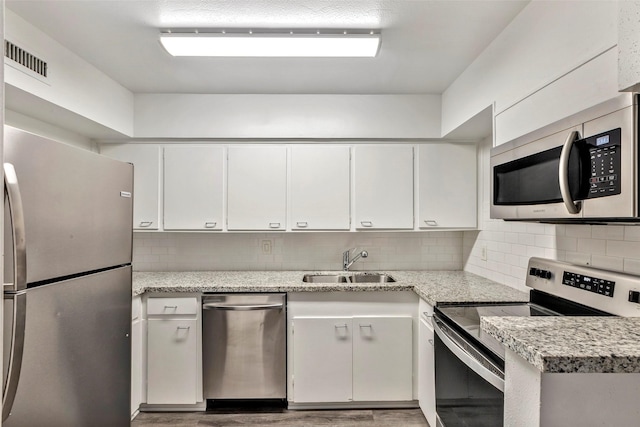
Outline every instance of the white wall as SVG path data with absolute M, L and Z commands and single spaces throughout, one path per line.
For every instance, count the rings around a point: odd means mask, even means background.
M 445 135 L 458 127 L 495 102 L 494 112 L 499 113 L 524 98 L 599 55 L 617 44 L 617 1 L 544 1 L 534 0 L 526 7 L 442 95 L 442 130 Z
M 493 220 L 489 219 L 490 197 L 490 184 L 489 163 L 492 138 L 488 137 L 479 146 L 478 182 L 479 194 L 479 227 L 482 231 L 464 231 L 464 270 L 480 275 L 504 284 L 525 290 L 524 284 L 528 259 L 533 256 L 543 257 L 601 268 L 627 272 L 633 274 L 640 274 L 640 226 L 555 225 L 534 223 Z M 482 247 L 487 248 L 487 260 L 482 259 Z
M 66 144 L 97 152 L 99 147 L 90 139 L 85 136 L 76 133 L 67 129 L 59 127 L 11 110 L 5 109 L 5 123 L 10 126 L 16 127 L 27 131 L 36 134 L 65 143 Z
M 142 138 L 366 138 L 440 138 L 440 95 L 245 95 L 169 94 L 135 94 L 135 137 Z
M 623 1 L 618 1 L 618 18 L 619 32 L 618 55 L 619 53 L 618 72 L 619 90 L 623 91 L 640 91 L 640 1 L 625 0 Z
M 134 244 L 133 263 L 135 271 L 185 271 L 208 270 L 342 270 L 342 253 L 349 248 L 359 247 L 368 251 L 369 257 L 355 262 L 350 270 L 462 270 L 462 232 L 444 231 L 429 232 L 383 233 L 241 233 L 210 234 L 204 233 L 134 233 Z M 262 240 L 271 240 L 272 254 L 262 254 Z
M 48 82 L 43 82 L 11 66 L 5 67 L 5 82 L 9 85 L 13 86 L 71 112 L 125 135 L 133 135 L 133 94 L 100 71 L 23 19 L 9 10 L 6 10 L 5 22 L 6 28 L 5 37 L 10 41 L 48 62 Z M 13 99 L 7 99 L 8 104 L 12 104 Z

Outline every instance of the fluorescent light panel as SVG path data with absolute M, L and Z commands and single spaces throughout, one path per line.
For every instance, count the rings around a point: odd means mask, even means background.
M 249 34 L 197 33 L 164 33 L 160 34 L 160 40 L 167 52 L 174 56 L 250 57 L 375 57 L 379 49 L 381 39 L 379 33 L 369 34 L 301 34 L 279 33 Z

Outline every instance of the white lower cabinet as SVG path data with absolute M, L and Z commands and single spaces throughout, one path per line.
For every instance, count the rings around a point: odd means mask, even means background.
M 367 317 L 353 317 L 354 338 L 353 343 L 353 401 L 407 401 L 412 400 L 413 393 L 412 380 L 413 374 L 412 317 L 381 317 L 367 316 Z
M 174 405 L 195 404 L 202 399 L 200 362 L 198 357 L 199 351 L 199 305 L 195 296 L 188 298 L 148 298 L 147 303 L 147 405 Z
M 413 335 L 412 331 L 413 319 L 409 316 L 354 316 L 350 317 L 293 317 L 293 396 L 289 399 L 297 403 L 348 402 L 376 402 L 411 401 L 413 397 Z
M 433 308 L 421 299 L 420 304 L 420 316 L 418 346 L 418 392 L 419 404 L 422 411 L 430 426 L 436 426 L 435 386 L 434 342 L 434 330 L 430 320 L 433 312 Z
M 294 319 L 294 345 L 293 358 L 294 394 L 293 399 L 297 402 L 343 402 L 352 400 L 352 319 L 348 317 L 300 317 Z
M 131 338 L 131 413 L 132 417 L 136 415 L 142 402 L 143 370 L 142 347 L 143 349 L 142 336 L 141 296 L 135 296 L 132 301 L 132 315 Z

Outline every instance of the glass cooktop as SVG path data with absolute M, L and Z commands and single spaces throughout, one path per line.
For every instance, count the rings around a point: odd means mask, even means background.
M 503 360 L 505 351 L 503 345 L 494 338 L 480 329 L 480 318 L 488 316 L 518 316 L 522 317 L 539 316 L 556 316 L 561 314 L 535 304 L 527 303 L 521 304 L 493 305 L 470 305 L 436 307 L 436 311 L 442 314 L 445 319 L 447 324 L 454 324 L 459 329 L 464 332 L 472 339 L 478 341 Z

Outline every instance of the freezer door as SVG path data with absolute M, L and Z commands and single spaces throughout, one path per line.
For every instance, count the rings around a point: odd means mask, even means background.
M 32 283 L 118 265 L 131 263 L 133 166 L 84 150 L 50 140 L 10 127 L 5 127 L 4 162 L 12 165 L 16 172 L 18 189 L 23 206 L 27 253 L 27 282 Z M 8 238 L 5 242 L 5 253 L 12 253 L 12 242 Z
M 7 419 L 2 422 L 3 427 L 20 426 L 128 426 L 130 420 L 131 324 L 131 267 L 123 267 L 79 278 L 37 287 L 26 291 L 26 324 L 20 372 L 14 399 Z M 3 329 L 8 334 L 13 329 L 9 325 Z M 11 342 L 11 337 L 4 336 L 4 342 Z

